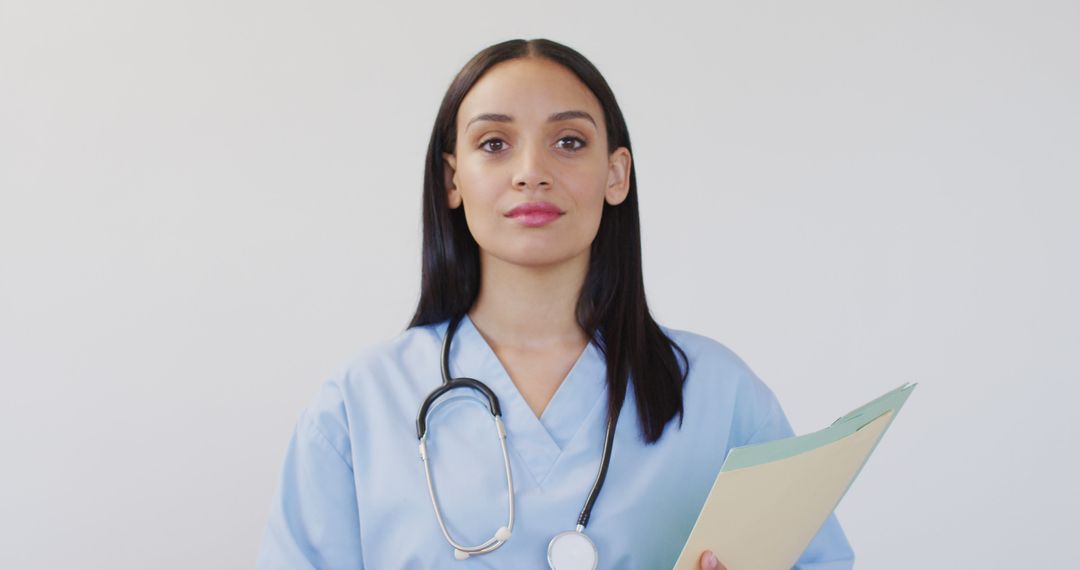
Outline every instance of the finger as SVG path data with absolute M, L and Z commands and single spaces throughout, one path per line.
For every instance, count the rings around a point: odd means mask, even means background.
M 719 561 L 712 551 L 707 550 L 702 553 L 702 555 L 699 560 L 699 567 L 703 570 L 727 570 L 726 566 L 719 562 Z

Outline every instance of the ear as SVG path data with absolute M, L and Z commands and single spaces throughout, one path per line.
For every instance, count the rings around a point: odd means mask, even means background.
M 460 206 L 462 200 L 460 193 L 457 189 L 456 178 L 456 155 L 444 152 L 442 156 L 444 161 L 443 169 L 444 173 L 444 184 L 447 194 L 448 205 L 450 209 L 454 209 Z
M 630 173 L 632 158 L 629 150 L 624 147 L 620 147 L 609 155 L 609 165 L 607 185 L 605 192 L 606 202 L 614 206 L 621 204 L 626 198 L 629 192 L 630 184 Z

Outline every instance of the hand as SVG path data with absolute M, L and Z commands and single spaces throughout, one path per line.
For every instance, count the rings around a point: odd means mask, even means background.
M 699 560 L 699 568 L 702 570 L 727 570 L 726 566 L 720 563 L 712 551 L 707 550 L 702 553 L 702 555 Z

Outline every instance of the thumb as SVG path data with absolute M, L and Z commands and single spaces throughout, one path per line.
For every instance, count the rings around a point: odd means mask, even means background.
M 720 562 L 712 551 L 705 550 L 699 560 L 699 565 L 702 570 L 727 570 L 727 568 Z

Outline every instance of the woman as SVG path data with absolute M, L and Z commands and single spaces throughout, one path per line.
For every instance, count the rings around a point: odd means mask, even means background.
M 298 422 L 289 445 L 259 557 L 260 568 L 533 568 L 546 566 L 554 536 L 567 531 L 573 546 L 598 551 L 600 568 L 670 568 L 678 556 L 729 448 L 793 435 L 775 394 L 732 352 L 711 338 L 658 325 L 650 316 L 643 289 L 636 187 L 628 129 L 611 90 L 594 66 L 576 51 L 549 40 L 505 41 L 479 52 L 457 75 L 443 99 L 430 140 L 425 171 L 423 264 L 420 302 L 407 331 L 367 350 L 321 388 Z M 854 554 L 833 514 L 804 552 L 797 569 L 850 568 Z M 493 404 L 478 389 L 432 392 L 443 384 L 443 343 L 449 331 L 454 333 L 446 353 L 447 379 L 469 377 L 487 384 L 501 409 L 506 447 L 492 423 Z M 722 568 L 708 551 L 701 558 L 702 568 Z M 416 449 L 418 431 L 424 431 L 424 450 Z M 417 414 L 426 398 L 435 403 Z

